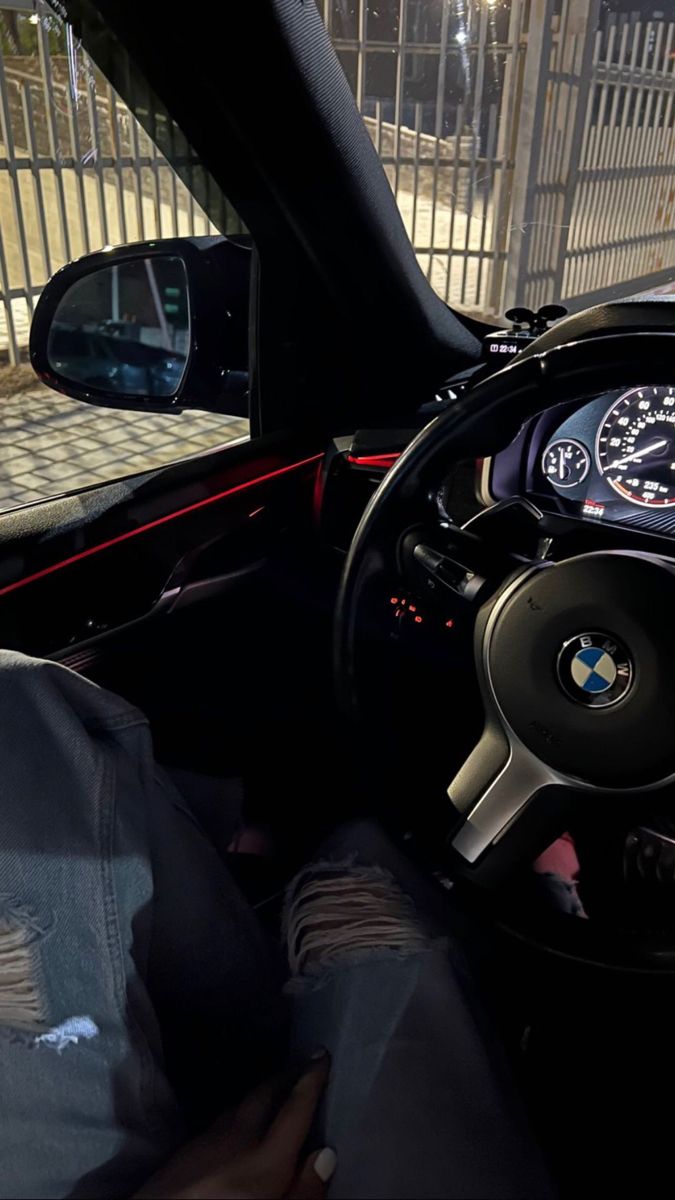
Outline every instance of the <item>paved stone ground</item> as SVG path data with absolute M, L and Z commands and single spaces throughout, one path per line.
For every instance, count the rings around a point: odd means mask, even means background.
M 239 418 L 195 412 L 172 415 L 151 415 L 98 408 L 68 399 L 35 382 L 0 398 L 0 510 L 5 510 L 90 485 L 111 481 L 124 476 L 158 467 L 248 435 L 248 422 Z

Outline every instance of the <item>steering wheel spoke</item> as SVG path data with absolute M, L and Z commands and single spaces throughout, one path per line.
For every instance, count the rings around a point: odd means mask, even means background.
M 506 872 L 513 861 L 511 845 L 502 856 L 498 851 L 499 844 L 517 824 L 521 843 L 524 827 L 522 823 L 525 810 L 531 810 L 527 830 L 527 841 L 532 843 L 533 852 L 553 839 L 560 830 L 566 790 L 562 788 L 556 775 L 518 740 L 510 738 L 495 720 L 486 725 L 482 737 L 449 786 L 447 794 L 463 821 L 450 838 L 450 847 L 466 865 L 472 867 L 490 850 L 490 876 L 499 872 L 501 858 Z

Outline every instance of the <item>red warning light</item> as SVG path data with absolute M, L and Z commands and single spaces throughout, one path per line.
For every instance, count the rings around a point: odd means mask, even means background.
M 445 627 L 449 629 L 453 628 L 454 624 L 454 620 L 450 619 L 445 622 Z
M 418 624 L 423 622 L 423 618 L 419 615 L 414 616 L 414 622 Z
M 392 596 L 390 599 L 390 604 L 394 606 L 398 605 L 399 601 L 398 597 Z
M 413 613 L 415 613 L 417 610 L 416 606 L 410 603 L 409 607 L 409 611 Z

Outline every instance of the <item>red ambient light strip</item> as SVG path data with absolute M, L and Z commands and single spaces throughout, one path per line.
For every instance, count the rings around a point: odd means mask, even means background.
M 347 461 L 352 465 L 376 468 L 387 470 L 391 468 L 400 456 L 400 452 L 367 456 L 355 456 L 351 454 L 347 456 Z
M 226 490 L 193 503 L 185 507 L 155 519 L 143 525 L 118 535 L 106 541 L 90 547 L 21 579 L 0 588 L 0 597 L 45 577 L 64 568 L 164 524 L 210 505 L 230 496 L 323 459 L 322 453 L 288 465 L 236 485 Z

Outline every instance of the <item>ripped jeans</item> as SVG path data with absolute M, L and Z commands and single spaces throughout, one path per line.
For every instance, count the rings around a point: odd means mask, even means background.
M 293 1052 L 285 1044 L 278 962 L 262 931 L 188 807 L 154 763 L 147 721 L 138 709 L 58 665 L 0 651 L 2 806 L 0 818 L 0 1197 L 129 1197 L 188 1135 L 185 1098 L 175 1084 L 226 1107 L 279 1055 L 327 1046 L 334 1058 L 318 1143 L 336 1146 L 339 1166 L 330 1194 L 337 1197 L 541 1197 L 551 1192 L 498 1050 L 487 1031 L 459 952 L 432 890 L 372 826 L 348 826 L 326 849 L 320 872 L 332 861 L 336 880 L 350 876 L 346 862 L 375 866 L 377 881 L 388 880 L 415 908 L 414 934 L 398 940 L 389 928 L 330 954 L 323 930 L 310 968 L 297 961 L 290 997 Z M 287 922 L 294 955 L 306 956 L 316 873 L 302 876 L 289 902 Z

